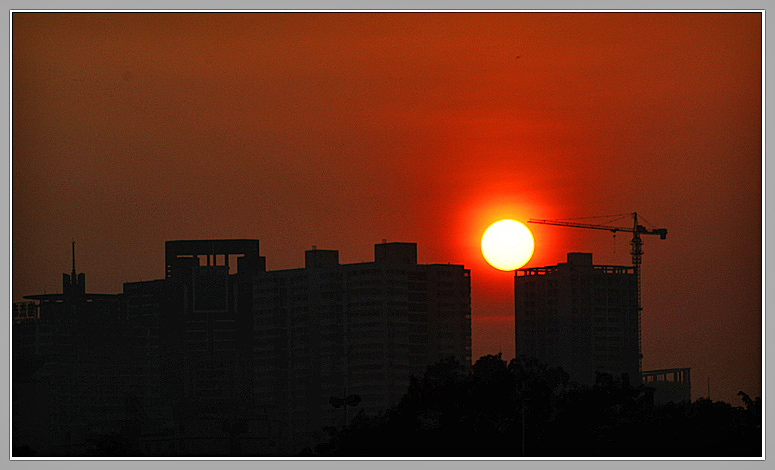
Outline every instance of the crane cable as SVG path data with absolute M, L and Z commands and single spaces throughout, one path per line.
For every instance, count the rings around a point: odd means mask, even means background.
M 602 219 L 608 219 L 608 220 L 596 223 L 599 225 L 605 225 L 614 222 L 618 221 L 627 217 L 631 217 L 633 213 L 627 213 L 625 214 L 620 214 L 606 215 L 585 217 L 565 218 L 561 219 L 557 219 L 557 221 L 568 221 L 579 220 Z

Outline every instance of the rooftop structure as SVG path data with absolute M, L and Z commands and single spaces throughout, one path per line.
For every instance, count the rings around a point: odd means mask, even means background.
M 690 368 L 672 368 L 647 371 L 642 371 L 642 383 L 647 386 L 654 389 L 654 402 L 657 404 L 662 404 L 670 402 L 678 403 L 685 402 L 691 402 L 691 385 Z

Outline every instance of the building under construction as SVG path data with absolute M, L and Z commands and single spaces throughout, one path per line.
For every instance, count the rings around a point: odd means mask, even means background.
M 654 389 L 654 403 L 658 404 L 662 404 L 670 402 L 678 403 L 691 401 L 691 389 L 690 368 L 673 368 L 669 369 L 661 369 L 657 370 L 643 371 L 641 375 L 642 383 L 648 387 Z
M 567 262 L 545 267 L 518 269 L 515 274 L 515 326 L 516 354 L 531 356 L 551 366 L 560 366 L 570 375 L 571 379 L 583 384 L 593 384 L 597 373 L 604 373 L 619 377 L 625 375 L 632 385 L 640 382 L 639 361 L 637 282 L 634 267 L 593 265 L 591 253 L 568 253 Z
M 614 266 L 592 266 L 592 254 L 568 253 L 568 262 L 552 267 L 517 270 L 515 282 L 516 353 L 531 354 L 551 364 L 563 365 L 580 382 L 588 382 L 595 372 L 627 374 L 631 383 L 635 379 L 655 390 L 654 399 L 656 403 L 691 401 L 691 389 L 689 368 L 666 369 L 642 371 L 641 312 L 641 266 L 643 253 L 641 235 L 658 235 L 661 240 L 667 239 L 667 228 L 649 229 L 639 223 L 639 213 L 634 213 L 582 218 L 588 220 L 614 217 L 604 224 L 581 222 L 577 219 L 556 220 L 530 219 L 531 223 L 583 229 L 611 231 L 615 236 L 617 232 L 632 233 L 631 247 L 632 267 Z M 609 225 L 614 221 L 631 217 L 633 221 L 632 227 Z M 637 358 L 637 367 L 633 368 L 633 356 Z M 563 342 L 561 347 L 556 347 L 558 340 Z

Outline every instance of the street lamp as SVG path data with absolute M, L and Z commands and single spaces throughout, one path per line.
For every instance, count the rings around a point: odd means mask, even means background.
M 347 426 L 347 407 L 350 406 L 356 407 L 361 401 L 361 397 L 356 394 L 346 395 L 346 389 L 345 392 L 345 397 L 343 398 L 331 396 L 329 402 L 332 406 L 336 408 L 344 407 L 344 425 Z

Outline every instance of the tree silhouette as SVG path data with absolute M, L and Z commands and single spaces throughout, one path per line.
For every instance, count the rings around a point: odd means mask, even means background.
M 592 387 L 572 383 L 562 369 L 549 367 L 532 358 L 522 356 L 506 363 L 499 354 L 480 357 L 467 374 L 462 365 L 450 358 L 428 367 L 423 378 L 413 378 L 406 394 L 396 406 L 377 416 L 358 415 L 348 427 L 331 429 L 331 440 L 315 449 L 316 455 L 349 456 L 633 456 L 761 456 L 761 401 L 740 392 L 746 408 L 704 399 L 695 402 L 654 406 L 653 390 L 643 385 L 633 386 L 627 378 L 598 374 Z

